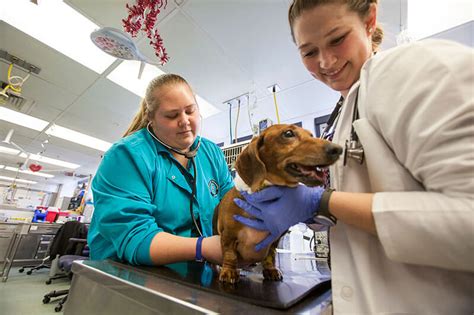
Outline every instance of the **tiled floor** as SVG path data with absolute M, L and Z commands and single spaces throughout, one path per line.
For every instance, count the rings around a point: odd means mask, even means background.
M 49 270 L 44 269 L 39 271 L 35 271 L 32 275 L 26 275 L 26 273 L 19 273 L 17 268 L 12 268 L 7 282 L 0 282 L 0 314 L 5 315 L 42 315 L 63 314 L 61 313 L 56 313 L 54 309 L 57 303 L 53 298 L 49 304 L 42 304 L 43 296 L 53 290 L 64 290 L 69 288 L 70 283 L 67 278 L 63 279 L 53 280 L 52 284 L 46 286 L 45 282 L 49 277 Z

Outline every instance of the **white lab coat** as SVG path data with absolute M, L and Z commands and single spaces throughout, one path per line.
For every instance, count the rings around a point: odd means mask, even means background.
M 331 169 L 332 183 L 337 190 L 351 192 L 375 192 L 372 208 L 378 237 L 340 222 L 330 230 L 333 302 L 335 314 L 472 314 L 474 310 L 474 93 L 474 54 L 472 49 L 451 42 L 427 40 L 381 52 L 366 62 L 362 69 L 360 80 L 351 89 L 345 101 L 333 141 L 342 145 L 349 139 L 355 95 L 359 92 L 359 106 L 361 118 L 355 125 L 366 154 L 366 162 L 362 165 L 351 159 L 344 168 L 342 158 Z

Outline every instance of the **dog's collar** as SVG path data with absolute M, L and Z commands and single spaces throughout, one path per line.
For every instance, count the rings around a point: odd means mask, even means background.
M 248 193 L 248 194 L 252 194 L 252 190 L 251 187 L 248 186 L 239 175 L 236 171 L 235 173 L 234 184 L 236 189 L 241 192 L 244 191 Z
M 239 173 L 235 172 L 234 185 L 234 186 L 237 190 L 241 192 L 244 191 L 248 193 L 248 194 L 252 194 L 253 192 L 251 188 L 251 187 L 248 186 L 238 174 Z M 273 186 L 273 184 L 267 180 L 265 180 L 263 184 L 263 187 Z

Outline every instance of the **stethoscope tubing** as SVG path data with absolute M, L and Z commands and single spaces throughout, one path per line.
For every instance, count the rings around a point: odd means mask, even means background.
M 364 149 L 355 130 L 354 126 L 354 122 L 359 119 L 358 102 L 358 94 L 357 92 L 354 105 L 352 117 L 350 137 L 345 143 L 344 154 L 344 158 L 343 165 L 346 166 L 348 158 L 353 158 L 359 162 L 359 164 L 362 164 L 364 160 Z M 336 128 L 335 124 L 340 114 L 342 105 L 344 100 L 343 96 L 341 96 L 336 105 L 328 120 L 327 125 L 321 135 L 321 138 L 327 138 L 328 133 L 332 130 Z M 331 131 L 334 133 L 334 130 Z
M 191 163 L 193 167 L 194 173 L 192 180 L 192 191 L 190 201 L 190 214 L 194 225 L 199 235 L 203 236 L 200 225 L 197 221 L 193 211 L 193 199 L 195 198 L 197 189 L 197 180 L 198 176 L 197 167 L 194 159 L 196 156 L 199 148 L 201 144 L 202 137 L 199 135 L 198 143 L 194 149 L 188 152 L 184 152 L 173 147 L 167 144 L 158 138 L 151 129 L 151 122 L 149 122 L 146 128 L 149 134 L 158 142 L 168 149 L 187 158 L 191 160 Z M 200 132 L 203 125 L 201 123 Z

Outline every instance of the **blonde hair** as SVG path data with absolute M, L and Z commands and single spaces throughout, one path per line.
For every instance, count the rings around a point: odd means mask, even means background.
M 379 0 L 293 0 L 288 12 L 288 16 L 293 42 L 295 39 L 293 30 L 294 22 L 302 13 L 319 5 L 326 4 L 337 3 L 346 4 L 351 11 L 355 12 L 362 18 L 366 17 L 369 12 L 371 4 L 377 4 Z M 383 39 L 383 32 L 382 28 L 377 24 L 372 36 L 372 51 L 377 51 Z
M 135 116 L 132 121 L 126 132 L 124 133 L 123 138 L 147 126 L 149 122 L 150 122 L 159 106 L 160 102 L 159 97 L 157 97 L 156 89 L 160 89 L 164 87 L 172 85 L 185 84 L 192 90 L 190 86 L 184 78 L 176 74 L 163 74 L 153 79 L 148 85 L 145 95 L 140 104 L 140 108 Z

